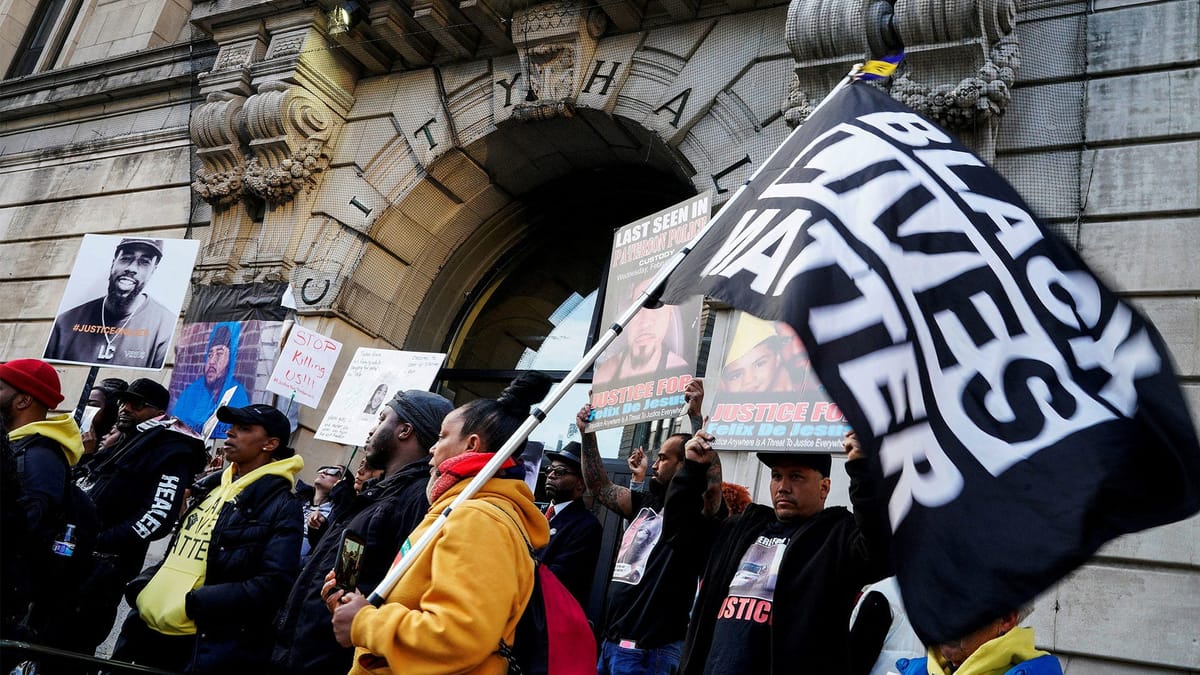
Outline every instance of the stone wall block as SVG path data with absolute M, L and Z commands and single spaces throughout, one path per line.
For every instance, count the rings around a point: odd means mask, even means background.
M 1059 609 L 1055 621 L 1053 649 L 1061 653 L 1084 654 L 1179 668 L 1194 668 L 1200 661 L 1200 644 L 1193 631 L 1183 628 L 1195 623 L 1195 616 L 1200 616 L 1200 572 L 1193 569 L 1152 569 L 1093 563 L 1078 570 L 1059 585 L 1056 597 Z M 1138 626 L 1138 634 L 1147 639 L 1130 639 L 1130 626 Z
M 485 136 L 495 129 L 492 120 L 492 97 L 494 89 L 493 78 L 489 65 L 486 61 L 447 65 L 441 69 L 442 83 L 446 93 L 448 112 L 455 132 L 456 144 L 460 146 L 469 144 Z
M 1200 376 L 1200 296 L 1185 297 L 1135 297 L 1130 299 L 1155 326 L 1162 335 L 1172 355 L 1178 375 L 1187 378 Z
M 632 70 L 632 63 L 635 53 L 642 41 L 644 33 L 631 33 L 614 36 L 600 41 L 592 61 L 581 65 L 583 72 L 583 83 L 576 98 L 577 106 L 612 112 L 618 101 L 618 95 L 623 89 Z
M 999 125 L 997 140 L 998 152 L 1021 150 L 1060 148 L 1066 146 L 1077 146 L 1083 142 L 1083 117 L 1084 85 L 1080 82 L 1064 82 L 1054 84 L 1027 86 L 1015 90 L 1007 112 Z
M 1200 266 L 1194 261 L 1200 248 L 1200 217 L 1189 217 L 1111 222 L 1085 222 L 1079 226 L 1079 251 L 1097 273 L 1104 277 L 1111 287 L 1120 292 L 1135 294 L 1166 293 L 1195 293 L 1200 287 Z
M 131 230 L 147 231 L 174 227 L 187 223 L 190 200 L 188 187 L 172 187 L 160 189 L 91 197 L 66 201 L 0 208 L 0 240 L 38 239 L 58 235 L 80 235 L 86 233 L 113 234 Z
M 1200 192 L 1196 188 L 1196 178 L 1200 173 L 1200 140 L 1184 141 L 1098 149 L 1089 153 L 1090 175 L 1083 185 L 1084 215 L 1094 217 L 1131 216 L 1137 217 L 1158 213 L 1167 214 L 1184 211 L 1200 211 Z
M 394 100 L 391 111 L 397 127 L 411 146 L 420 164 L 428 167 L 441 155 L 455 146 L 453 122 L 442 104 L 444 93 L 433 68 L 405 73 L 395 79 L 396 92 L 405 92 L 405 96 Z
M 760 60 L 786 56 L 778 41 L 765 39 L 784 23 L 786 12 L 783 6 L 744 16 L 740 21 L 721 19 L 708 34 L 673 82 L 656 92 L 653 98 L 647 100 L 651 107 L 650 114 L 641 120 L 643 125 L 657 132 L 670 145 L 676 145 L 699 118 L 708 112 L 708 107 L 718 94 L 735 83 Z M 781 80 L 774 85 L 781 92 L 786 80 Z M 763 39 L 746 39 L 746 31 L 753 35 Z
M 1087 86 L 1087 139 L 1092 143 L 1128 142 L 1200 135 L 1200 67 L 1092 79 Z
M 1095 75 L 1161 67 L 1174 64 L 1193 64 L 1200 60 L 1200 4 L 1190 0 L 1174 0 L 1166 2 L 1132 6 L 1108 11 L 1097 12 L 1088 18 L 1087 35 L 1088 74 Z

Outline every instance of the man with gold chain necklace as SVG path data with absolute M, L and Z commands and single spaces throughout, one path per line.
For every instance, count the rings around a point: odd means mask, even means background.
M 86 363 L 108 366 L 123 366 L 143 368 L 162 368 L 176 316 L 143 291 L 163 258 L 163 241 L 159 239 L 139 238 L 124 238 L 117 246 L 110 270 L 106 294 L 62 313 L 56 318 L 44 356 L 48 359 Z

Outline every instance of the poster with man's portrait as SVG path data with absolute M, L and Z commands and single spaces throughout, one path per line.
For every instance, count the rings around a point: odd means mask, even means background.
M 163 367 L 184 299 L 199 246 L 196 240 L 86 234 L 83 240 L 42 356 L 48 361 L 106 367 L 159 370 Z
M 212 419 L 219 406 L 243 407 L 255 403 L 271 403 L 273 396 L 266 387 L 281 349 L 283 330 L 291 311 L 281 302 L 287 284 L 263 282 L 239 285 L 201 286 L 196 288 L 176 345 L 174 366 L 169 387 L 172 404 L 168 412 L 197 433 L 207 438 L 223 439 L 230 425 Z M 293 420 L 296 416 L 296 411 L 283 406 L 276 406 Z
M 831 402 L 810 364 L 802 342 L 786 322 L 767 321 L 746 313 L 734 311 L 721 316 L 707 367 L 705 413 L 708 418 L 706 429 L 716 437 L 713 446 L 721 450 L 841 452 L 843 434 L 850 429 L 839 408 Z
M 620 335 L 596 361 L 591 398 L 593 417 L 587 430 L 594 431 L 680 415 L 685 402 L 683 391 L 696 372 L 701 297 L 696 297 L 686 303 L 639 310 L 630 320 Z M 602 315 L 602 325 L 611 325 L 621 313 L 637 302 L 663 264 L 698 234 L 709 219 L 710 194 L 707 192 L 616 230 Z

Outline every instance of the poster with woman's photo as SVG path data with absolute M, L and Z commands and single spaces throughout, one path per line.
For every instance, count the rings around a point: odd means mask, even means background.
M 823 387 L 810 366 L 807 354 L 801 341 L 786 323 L 767 321 L 743 312 L 729 312 L 719 320 L 707 371 L 705 408 L 703 412 L 708 418 L 706 429 L 716 437 L 714 447 L 723 450 L 842 452 L 842 436 L 850 429 L 839 408 L 828 399 Z
M 620 335 L 599 358 L 595 366 L 591 399 L 593 417 L 588 429 L 594 431 L 680 415 L 685 402 L 683 391 L 696 372 L 701 297 L 697 297 L 685 303 L 639 310 L 630 320 Z M 706 192 L 615 231 L 601 324 L 608 327 L 642 295 L 661 266 L 699 233 L 709 219 L 710 194 Z
M 414 389 L 429 390 L 445 359 L 445 354 L 363 348 L 359 348 L 353 357 L 319 427 L 314 435 L 314 439 L 359 446 L 365 443 L 367 435 L 377 422 L 380 408 L 399 391 Z
M 150 370 L 162 370 L 179 316 L 199 246 L 196 240 L 158 238 L 151 236 L 119 236 L 86 234 L 83 240 L 55 318 L 43 356 L 48 361 L 98 366 Z

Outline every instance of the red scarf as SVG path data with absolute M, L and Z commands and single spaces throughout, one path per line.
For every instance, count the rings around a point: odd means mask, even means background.
M 437 466 L 438 476 L 435 481 L 430 499 L 431 504 L 436 502 L 444 493 L 460 481 L 476 476 L 493 457 L 492 453 L 469 452 L 446 460 Z M 501 466 L 498 473 L 518 466 L 510 457 Z

